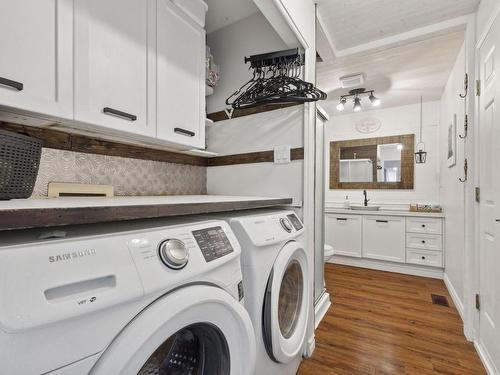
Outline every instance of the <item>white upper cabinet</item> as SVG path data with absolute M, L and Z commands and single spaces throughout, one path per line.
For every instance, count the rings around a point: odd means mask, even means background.
M 169 0 L 157 0 L 157 133 L 157 138 L 188 147 L 205 148 L 205 30 L 179 9 Z
M 72 67 L 73 0 L 22 0 L 8 1 L 1 1 L 0 15 L 0 105 L 4 110 L 16 112 L 26 112 L 65 119 L 72 119 L 73 114 Z
M 75 66 L 74 92 L 75 96 L 75 121 L 93 128 L 104 129 L 107 134 L 118 132 L 152 137 L 156 136 L 155 103 L 155 86 L 154 65 L 155 61 L 154 34 L 151 30 L 155 24 L 156 0 L 75 0 L 75 27 L 74 44 Z

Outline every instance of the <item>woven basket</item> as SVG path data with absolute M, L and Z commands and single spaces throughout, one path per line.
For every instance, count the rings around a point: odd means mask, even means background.
M 36 180 L 40 163 L 42 144 L 40 140 L 32 137 L 0 129 L 0 200 L 5 200 L 23 198 L 28 198 L 32 195 Z

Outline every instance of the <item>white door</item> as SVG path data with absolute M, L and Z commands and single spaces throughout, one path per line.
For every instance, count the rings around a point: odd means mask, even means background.
M 274 263 L 272 273 L 268 281 L 263 308 L 263 334 L 266 351 L 273 361 L 281 363 L 287 363 L 296 358 L 303 347 L 307 326 L 309 302 L 308 283 L 308 267 L 306 253 L 298 242 L 288 242 L 280 252 Z
M 74 39 L 75 67 L 75 121 L 87 124 L 94 124 L 114 132 L 155 136 L 154 99 L 155 89 L 154 64 L 155 60 L 154 47 L 155 34 L 147 28 L 154 28 L 155 6 L 154 0 L 75 0 L 75 35 Z
M 498 269 L 500 262 L 500 202 L 498 196 L 500 192 L 500 170 L 498 164 L 498 151 L 500 147 L 500 110 L 496 107 L 500 105 L 500 77 L 496 76 L 500 74 L 500 15 L 496 20 L 479 50 L 479 67 L 482 91 L 479 101 L 480 167 L 480 182 L 481 192 L 480 215 L 480 259 L 479 263 L 480 297 L 481 302 L 480 311 L 480 343 L 496 368 L 500 371 L 500 273 Z
M 253 375 L 255 370 L 256 342 L 250 318 L 244 307 L 228 293 L 217 287 L 197 285 L 182 288 L 155 301 L 130 322 L 113 341 L 100 358 L 89 374 L 96 375 L 108 375 L 112 374 L 129 375 L 168 374 L 189 375 L 193 374 L 208 375 Z
M 157 19 L 157 70 L 158 88 L 157 109 L 157 138 L 192 148 L 205 148 L 205 30 L 183 13 L 169 0 L 158 0 Z
M 71 119 L 73 115 L 72 70 L 72 33 L 73 5 L 71 0 L 17 0 L 13 1 L 2 1 L 0 9 L 0 106 L 12 108 L 18 111 L 27 111 L 49 116 Z
M 356 257 L 360 258 L 362 254 L 362 216 L 356 215 L 348 215 L 326 214 L 325 231 L 325 244 L 333 247 L 334 255 L 338 255 Z

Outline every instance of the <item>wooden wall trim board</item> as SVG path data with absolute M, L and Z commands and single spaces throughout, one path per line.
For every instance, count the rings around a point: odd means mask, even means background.
M 262 163 L 267 162 L 274 162 L 274 151 L 263 151 L 259 152 L 236 154 L 232 155 L 220 156 L 208 159 L 208 166 L 210 167 L 231 165 L 246 164 Z M 291 150 L 291 160 L 303 160 L 304 156 L 304 148 L 295 148 Z
M 415 147 L 414 134 L 404 135 L 374 138 L 347 140 L 330 142 L 330 179 L 329 183 L 330 189 L 414 189 L 414 151 Z M 368 146 L 382 144 L 390 144 L 393 143 L 403 143 L 403 149 L 401 152 L 401 165 L 402 169 L 400 182 L 339 182 L 339 176 L 340 172 L 339 165 L 340 153 L 342 147 L 351 147 Z
M 268 162 L 274 162 L 274 150 L 221 156 L 212 158 L 207 158 L 169 151 L 162 150 L 104 140 L 96 139 L 88 136 L 72 134 L 61 131 L 40 127 L 33 127 L 8 123 L 0 123 L 0 127 L 3 129 L 30 135 L 43 141 L 43 147 L 48 148 L 70 151 L 121 157 L 145 160 L 150 160 L 180 164 L 210 167 L 227 165 L 250 164 Z M 291 150 L 291 160 L 303 160 L 304 156 L 304 148 L 295 148 Z
M 1 123 L 0 126 L 3 129 L 27 134 L 43 141 L 43 147 L 78 152 L 96 154 L 146 160 L 150 160 L 180 164 L 200 166 L 207 166 L 207 159 L 198 156 L 188 155 L 181 153 L 150 148 L 128 144 L 98 139 L 87 136 L 67 133 L 62 131 L 39 127 L 33 127 L 8 123 Z
M 281 104 L 263 105 L 245 109 L 235 109 L 231 117 L 231 119 L 257 114 L 260 113 L 277 110 L 294 106 L 301 105 L 303 104 L 299 103 L 288 103 L 286 104 Z M 207 118 L 215 122 L 222 121 L 230 119 L 227 115 L 226 111 L 221 111 L 207 114 Z

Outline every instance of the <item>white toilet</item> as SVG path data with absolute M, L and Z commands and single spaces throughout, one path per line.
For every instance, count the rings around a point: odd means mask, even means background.
M 333 247 L 329 245 L 325 244 L 324 247 L 324 262 L 326 263 L 333 257 L 334 253 Z

